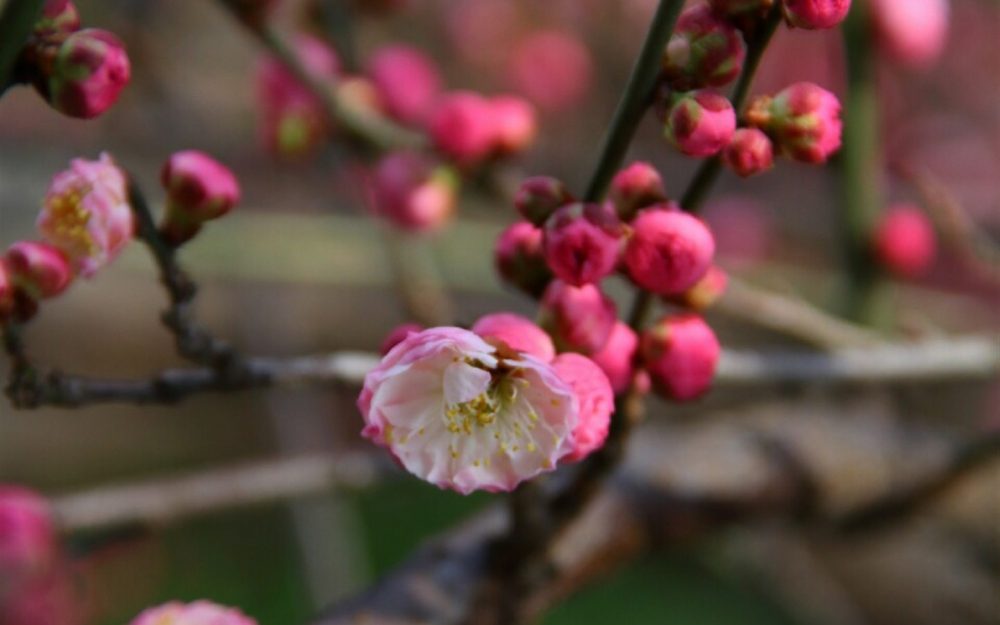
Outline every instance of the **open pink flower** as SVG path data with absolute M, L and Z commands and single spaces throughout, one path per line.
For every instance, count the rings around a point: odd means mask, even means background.
M 37 222 L 37 227 L 46 241 L 63 252 L 79 274 L 88 277 L 113 260 L 134 235 L 134 217 L 128 200 L 126 176 L 107 153 L 102 153 L 98 160 L 72 159 L 70 168 L 54 176 L 43 203 L 43 207 Z
M 578 422 L 578 402 L 573 392 L 551 366 L 530 355 L 504 356 L 473 332 L 453 327 L 439 327 L 412 334 L 391 350 L 367 376 L 358 403 L 366 424 L 362 435 L 387 448 L 406 470 L 436 485 L 466 494 L 475 490 L 509 491 L 522 481 L 555 468 L 556 462 L 574 448 L 573 434 Z
M 203 600 L 187 604 L 173 602 L 145 610 L 132 621 L 129 625 L 257 625 L 257 621 L 246 616 L 238 609 L 223 607 L 208 601 Z

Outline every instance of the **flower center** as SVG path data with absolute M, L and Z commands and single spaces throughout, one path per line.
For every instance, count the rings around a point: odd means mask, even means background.
M 52 198 L 48 201 L 48 211 L 51 216 L 50 224 L 48 228 L 52 236 L 60 239 L 78 244 L 87 255 L 95 252 L 97 247 L 87 228 L 92 213 L 82 206 L 83 193 L 78 189 L 74 189 L 63 194 Z

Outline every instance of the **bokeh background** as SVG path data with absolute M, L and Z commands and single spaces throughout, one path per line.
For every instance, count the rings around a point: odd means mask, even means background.
M 261 50 L 215 3 L 203 0 L 79 0 L 84 23 L 113 30 L 127 43 L 134 79 L 115 109 L 95 121 L 74 121 L 50 111 L 30 89 L 14 89 L 0 101 L 0 244 L 32 236 L 33 222 L 50 177 L 74 158 L 109 151 L 141 181 L 156 204 L 159 166 L 176 149 L 203 149 L 231 166 L 242 182 L 244 203 L 230 218 L 212 225 L 183 252 L 182 261 L 203 285 L 197 307 L 205 323 L 248 353 L 278 356 L 375 347 L 406 316 L 385 253 L 387 238 L 358 200 L 356 171 L 345 153 L 333 149 L 308 162 L 277 162 L 260 147 L 253 75 Z M 537 147 L 489 181 L 466 184 L 459 220 L 432 240 L 429 253 L 390 238 L 432 269 L 454 294 L 458 321 L 469 324 L 485 312 L 506 309 L 532 314 L 532 302 L 500 287 L 491 267 L 492 239 L 515 215 L 491 190 L 527 174 L 552 174 L 581 190 L 655 3 L 650 0 L 439 0 L 416 3 L 401 13 L 357 19 L 355 29 L 360 59 L 387 41 L 410 41 L 436 58 L 452 87 L 519 92 L 535 101 L 543 115 Z M 871 545 L 822 545 L 799 535 L 789 548 L 784 527 L 739 527 L 642 560 L 570 600 L 547 617 L 544 623 L 810 624 L 809 590 L 788 592 L 789 578 L 809 579 L 792 555 L 804 543 L 820 572 L 807 586 L 837 606 L 844 623 L 1000 623 L 996 586 L 1000 564 L 1000 467 L 994 466 L 957 504 L 973 521 L 940 527 L 925 524 L 878 536 Z M 91 625 L 123 624 L 143 607 L 171 599 L 207 598 L 240 607 L 266 625 L 300 623 L 320 608 L 363 587 L 397 563 L 425 538 L 491 501 L 491 496 L 462 497 L 398 477 L 365 492 L 327 494 L 288 504 L 211 515 L 128 535 L 69 536 Z M 54 496 L 103 484 L 192 471 L 262 458 L 365 450 L 352 391 L 252 392 L 194 398 L 174 407 L 101 406 L 77 410 L 16 411 L 0 402 L 0 482 L 24 483 Z M 996 239 L 1000 231 L 1000 4 L 990 0 L 952 0 L 949 45 L 935 65 L 917 70 L 883 62 L 880 66 L 886 159 L 924 167 L 947 185 L 970 216 Z M 837 164 L 817 169 L 782 160 L 772 173 L 744 182 L 724 173 L 705 216 L 715 229 L 722 265 L 737 275 L 829 305 L 836 272 Z M 68 372 L 130 377 L 181 364 L 157 318 L 165 303 L 149 257 L 135 244 L 114 266 L 46 306 L 25 337 L 36 360 Z M 664 432 L 753 421 L 785 427 L 772 408 L 809 419 L 830 412 L 873 414 L 879 424 L 903 419 L 935 436 L 1000 428 L 1000 387 L 996 383 L 912 385 L 890 391 L 871 388 L 722 392 L 681 410 L 655 403 L 646 427 Z M 976 275 L 946 252 L 920 281 L 892 287 L 899 326 L 912 332 L 999 332 L 1000 296 L 996 283 Z M 810 80 L 843 93 L 842 47 L 838 33 L 781 32 L 765 60 L 755 92 L 774 91 L 795 80 Z M 671 152 L 650 115 L 629 155 L 656 164 L 671 194 L 679 194 L 697 164 Z M 710 319 L 726 346 L 787 345 L 787 339 L 713 315 Z M 916 199 L 912 190 L 888 172 L 884 181 L 889 199 Z M 302 3 L 288 0 L 278 15 L 283 30 L 295 29 Z M 568 46 L 548 61 L 538 35 Z M 725 453 L 702 460 L 725 474 Z M 852 478 L 862 490 L 879 477 L 863 473 Z

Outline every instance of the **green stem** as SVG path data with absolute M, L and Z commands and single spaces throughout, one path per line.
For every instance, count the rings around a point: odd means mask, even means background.
M 762 58 L 775 32 L 782 22 L 782 11 L 780 5 L 775 5 L 749 43 L 747 53 L 741 73 L 732 93 L 731 100 L 734 109 L 738 114 L 745 105 Z M 686 211 L 697 213 L 722 170 L 722 161 L 720 156 L 715 156 L 702 162 L 681 200 L 681 205 Z
M 620 168 L 633 137 L 642 118 L 652 101 L 661 66 L 663 54 L 684 3 L 679 0 L 661 0 L 650 28 L 617 107 L 603 143 L 598 161 L 585 193 L 584 200 L 588 202 L 596 202 L 603 199 L 615 174 Z
M 864 3 L 854 3 L 845 24 L 844 33 L 848 75 L 848 93 L 845 105 L 842 155 L 843 205 L 840 211 L 840 235 L 843 259 L 843 286 L 838 302 L 845 317 L 860 323 L 875 324 L 883 311 L 879 274 L 871 253 L 870 240 L 878 218 L 882 201 L 879 175 L 882 170 L 879 130 L 877 80 L 869 17 Z
M 13 73 L 18 56 L 30 37 L 34 26 L 41 14 L 45 0 L 9 0 L 0 16 L 0 96 L 15 83 Z

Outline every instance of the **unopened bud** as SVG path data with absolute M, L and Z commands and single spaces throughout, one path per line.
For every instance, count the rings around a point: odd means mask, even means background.
M 926 214 L 917 205 L 901 204 L 892 207 L 883 215 L 875 230 L 873 242 L 875 256 L 885 268 L 898 277 L 914 277 L 924 272 L 934 261 L 937 251 L 936 233 Z
M 495 147 L 495 130 L 490 102 L 479 94 L 466 91 L 460 91 L 446 95 L 438 101 L 430 115 L 428 122 L 428 131 L 432 142 L 440 153 L 462 165 L 469 166 L 477 164 L 489 156 Z
M 623 226 L 609 205 L 576 203 L 560 207 L 545 224 L 544 250 L 546 261 L 556 276 L 570 285 L 579 286 L 597 282 L 612 273 L 616 268 L 624 234 Z
M 681 294 L 695 285 L 705 274 L 711 265 L 715 247 L 713 235 L 702 221 L 672 205 L 642 210 L 631 224 L 633 231 L 626 244 L 623 259 L 628 276 L 639 286 L 658 294 Z
M 385 157 L 376 166 L 371 181 L 372 198 L 374 212 L 402 229 L 414 232 L 430 232 L 438 229 L 450 220 L 456 208 L 459 185 L 459 177 L 452 167 L 438 163 L 425 154 L 413 152 L 396 152 Z
M 586 354 L 591 354 L 599 351 L 606 345 L 616 320 L 617 310 L 613 301 L 594 284 L 573 287 L 560 280 L 554 280 L 544 292 L 540 306 L 540 325 L 551 335 L 558 351 L 574 351 Z
M 768 170 L 773 166 L 773 146 L 771 141 L 764 132 L 756 128 L 741 128 L 736 130 L 730 143 L 722 152 L 722 161 L 739 176 L 746 177 Z
M 644 208 L 666 201 L 667 197 L 663 181 L 660 175 L 651 164 L 644 162 L 635 162 L 617 173 L 611 184 L 610 197 L 621 220 L 627 222 L 632 220 L 640 209 Z
M 51 71 L 44 84 L 43 95 L 52 107 L 65 115 L 78 118 L 93 118 L 107 111 L 117 100 L 121 92 L 130 80 L 130 64 L 123 45 L 119 39 L 109 32 L 98 29 L 85 29 L 74 32 L 65 39 L 57 51 Z
M 399 44 L 382 47 L 374 53 L 369 61 L 367 74 L 379 93 L 388 115 L 405 124 L 417 126 L 423 123 L 441 92 L 443 81 L 435 63 L 421 51 L 410 46 Z
M 471 330 L 488 341 L 500 341 L 515 352 L 527 353 L 547 363 L 552 361 L 556 354 L 555 348 L 551 337 L 541 328 L 529 319 L 513 313 L 494 313 L 482 317 L 472 326 Z
M 501 156 L 517 154 L 526 150 L 534 141 L 538 131 L 536 110 L 527 100 L 514 96 L 498 96 L 489 100 L 493 118 L 494 130 L 494 151 L 496 155 Z
M 422 331 L 424 327 L 415 323 L 405 323 L 393 329 L 385 338 L 380 345 L 379 350 L 380 355 L 384 356 L 390 352 L 395 346 L 407 338 L 410 334 Z
M 34 26 L 34 33 L 38 38 L 46 39 L 57 38 L 66 36 L 80 29 L 80 21 L 79 14 L 73 2 L 66 0 L 46 0 L 42 10 L 42 15 L 36 22 Z
M 783 0 L 784 14 L 787 21 L 794 26 L 810 30 L 834 28 L 843 21 L 847 15 L 851 4 L 851 0 Z
M 661 318 L 643 334 L 640 347 L 642 358 L 650 375 L 654 389 L 660 394 L 668 398 L 680 401 L 688 401 L 696 398 L 708 391 L 711 386 L 721 349 L 715 334 L 700 316 L 691 314 Z
M 165 239 L 173 245 L 178 245 L 188 240 L 196 234 L 204 222 L 222 217 L 233 209 L 240 199 L 240 187 L 235 177 L 229 169 L 208 155 L 198 151 L 190 150 L 174 153 L 164 165 L 161 174 L 161 182 L 167 193 L 166 211 L 161 229 Z
M 494 256 L 495 265 L 500 276 L 505 282 L 536 298 L 540 297 L 554 277 L 546 262 L 543 250 L 543 231 L 525 220 L 512 225 L 502 232 L 497 239 Z
M 678 97 L 669 110 L 664 129 L 664 136 L 674 147 L 684 154 L 693 157 L 707 157 L 716 154 L 731 142 L 736 126 L 736 118 L 734 110 L 728 99 L 708 89 L 682 94 Z
M 67 288 L 72 280 L 73 274 L 69 261 L 60 249 L 43 243 L 20 241 L 8 248 L 1 261 L 7 268 L 8 275 L 17 289 L 35 301 L 50 298 L 60 294 Z
M 750 103 L 746 114 L 748 121 L 766 132 L 780 152 L 795 160 L 816 164 L 825 162 L 841 145 L 842 123 L 840 117 L 841 106 L 835 95 L 812 83 L 803 82 L 794 84 L 773 96 L 760 96 Z
M 597 364 L 588 357 L 573 353 L 565 353 L 556 357 L 552 364 L 559 376 L 569 385 L 577 399 L 579 420 L 573 436 L 574 449 L 559 461 L 571 463 L 580 461 L 594 451 L 603 446 L 608 434 L 611 415 L 614 411 L 614 394 L 607 376 Z
M 663 60 L 665 76 L 675 91 L 688 91 L 699 88 L 724 86 L 733 80 L 741 70 L 746 50 L 740 33 L 708 5 L 699 5 L 686 10 L 679 17 L 675 31 L 668 45 Z
M 591 359 L 602 369 L 608 378 L 615 394 L 620 394 L 628 390 L 636 371 L 635 362 L 635 356 L 638 349 L 638 336 L 627 324 L 621 321 L 616 321 L 606 344 L 602 349 L 591 355 Z
M 521 215 L 527 220 L 537 226 L 543 226 L 557 209 L 574 201 L 568 190 L 562 182 L 554 178 L 545 176 L 534 176 L 523 181 L 515 194 L 514 200 L 515 206 Z
M 728 286 L 728 274 L 720 268 L 713 265 L 695 285 L 680 295 L 666 297 L 667 301 L 701 312 L 711 307 L 724 295 Z

